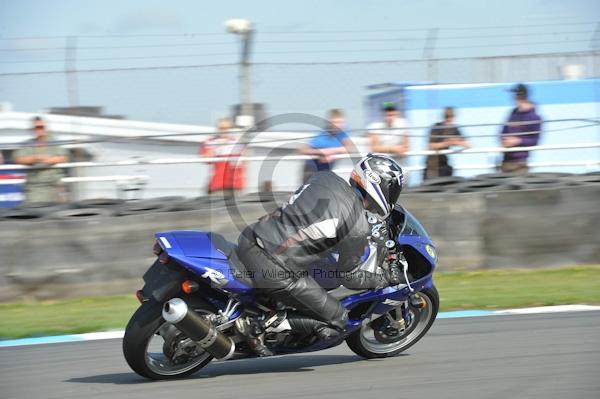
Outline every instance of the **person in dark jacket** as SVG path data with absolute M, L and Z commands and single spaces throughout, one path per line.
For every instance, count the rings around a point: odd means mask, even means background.
M 519 84 L 510 90 L 514 93 L 516 103 L 516 107 L 512 110 L 507 122 L 504 126 L 501 135 L 502 146 L 506 148 L 515 147 L 523 147 L 536 146 L 539 140 L 542 122 L 541 118 L 537 113 L 535 105 L 529 99 L 529 89 L 523 84 Z M 527 160 L 529 155 L 529 151 L 518 151 L 514 152 L 505 152 L 501 166 L 502 172 L 511 173 L 519 173 L 523 174 L 528 172 L 528 167 Z
M 431 129 L 428 147 L 429 150 L 445 150 L 456 145 L 463 148 L 469 148 L 470 144 L 466 141 L 458 128 L 454 123 L 455 111 L 453 107 L 445 107 L 443 114 L 443 121 L 435 124 Z M 439 177 L 453 176 L 453 168 L 448 162 L 448 156 L 444 154 L 428 155 L 426 162 L 426 167 L 424 173 L 424 180 Z
M 322 323 L 315 323 L 315 328 L 325 325 L 338 331 L 345 329 L 348 311 L 335 298 L 327 293 L 308 272 L 310 265 L 332 252 L 336 252 L 339 256 L 336 269 L 347 280 L 344 285 L 349 288 L 381 288 L 400 282 L 398 275 L 386 271 L 382 273 L 359 272 L 353 273 L 361 264 L 361 259 L 372 230 L 367 218 L 367 211 L 377 214 L 383 219 L 389 216 L 400 194 L 402 187 L 402 169 L 394 159 L 382 155 L 368 155 L 356 164 L 349 183 L 332 172 L 318 172 L 293 194 L 287 203 L 272 213 L 263 217 L 256 223 L 246 228 L 239 237 L 237 254 L 248 270 L 254 275 L 254 288 Z M 248 341 L 253 349 L 261 355 L 270 355 L 269 351 L 258 338 Z

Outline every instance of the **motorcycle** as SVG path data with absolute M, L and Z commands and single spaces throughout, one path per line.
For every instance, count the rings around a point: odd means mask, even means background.
M 372 228 L 371 241 L 363 257 L 364 264 L 373 266 L 387 262 L 394 248 L 400 257 L 404 281 L 397 285 L 379 289 L 357 291 L 346 288 L 328 273 L 327 265 L 335 263 L 335 254 L 330 253 L 312 268 L 313 277 L 349 310 L 349 319 L 343 334 L 334 338 L 321 338 L 311 330 L 303 329 L 302 317 L 294 314 L 294 309 L 285 307 L 253 289 L 251 275 L 237 257 L 234 245 L 218 234 L 199 231 L 171 231 L 157 233 L 153 251 L 158 258 L 143 276 L 145 286 L 135 294 L 141 304 L 128 322 L 123 341 L 123 352 L 128 365 L 141 376 L 154 380 L 179 378 L 191 375 L 204 367 L 214 359 L 257 357 L 240 333 L 238 321 L 250 314 L 260 319 L 264 344 L 276 355 L 317 351 L 330 348 L 346 342 L 352 351 L 365 358 L 383 358 L 397 355 L 418 342 L 427 332 L 436 318 L 439 306 L 439 297 L 432 277 L 437 261 L 436 250 L 426 231 L 414 216 L 401 206 L 397 204 L 386 222 L 369 217 Z M 393 237 L 378 243 L 384 237 Z

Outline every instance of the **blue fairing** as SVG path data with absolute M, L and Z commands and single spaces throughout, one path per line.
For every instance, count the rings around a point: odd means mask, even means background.
M 431 287 L 433 283 L 432 278 L 432 274 L 436 265 L 436 252 L 428 235 L 420 224 L 415 225 L 416 219 L 407 213 L 408 218 L 407 227 L 403 233 L 398 237 L 398 241 L 404 248 L 411 247 L 417 251 L 429 265 L 429 272 L 425 275 L 410 284 L 416 292 Z M 341 302 L 346 308 L 351 309 L 357 305 L 364 302 L 379 302 L 368 313 L 384 314 L 396 306 L 383 303 L 387 300 L 396 301 L 405 301 L 411 293 L 408 287 L 401 285 L 400 288 L 396 287 L 387 287 L 382 289 L 369 291 L 346 297 Z M 357 328 L 361 325 L 362 320 L 349 320 L 349 327 Z M 421 235 L 413 234 L 416 232 L 415 227 L 418 228 Z M 427 251 L 428 245 L 432 254 Z
M 236 272 L 230 268 L 227 258 L 224 254 L 215 248 L 210 239 L 208 233 L 200 231 L 171 231 L 169 232 L 162 232 L 155 235 L 163 249 L 175 260 L 184 267 L 195 274 L 207 279 L 212 286 L 223 290 L 235 293 L 245 293 L 252 289 L 235 278 Z

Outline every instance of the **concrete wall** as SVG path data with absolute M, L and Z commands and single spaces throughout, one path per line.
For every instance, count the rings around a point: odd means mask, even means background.
M 413 194 L 404 196 L 404 204 L 421 221 L 432 237 L 440 256 L 440 270 L 480 269 L 485 268 L 520 267 L 525 268 L 600 263 L 600 185 L 541 190 L 526 190 L 483 193 Z
M 0 300 L 5 301 L 21 298 L 46 298 L 135 292 L 142 284 L 141 276 L 154 259 L 151 251 L 155 232 L 176 229 L 198 229 L 218 231 L 233 241 L 239 233 L 238 226 L 255 221 L 260 216 L 273 209 L 274 203 L 246 203 L 239 206 L 243 221 L 223 207 L 203 210 L 75 220 L 0 221 Z M 422 223 L 432 236 L 440 256 L 440 270 L 449 270 L 512 267 L 540 267 L 579 264 L 600 263 L 600 185 L 561 189 L 508 191 L 491 193 L 423 194 L 403 194 L 403 203 Z

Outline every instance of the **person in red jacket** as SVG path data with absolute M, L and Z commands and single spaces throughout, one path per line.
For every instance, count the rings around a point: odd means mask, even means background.
M 200 150 L 200 155 L 204 157 L 210 157 L 223 158 L 223 161 L 216 161 L 210 163 L 212 167 L 211 175 L 208 187 L 208 194 L 215 195 L 232 196 L 234 192 L 245 188 L 245 167 L 242 162 L 235 158 L 243 155 L 244 146 L 238 143 L 235 137 L 231 134 L 232 124 L 228 118 L 220 118 L 217 124 L 217 134 L 202 143 Z

